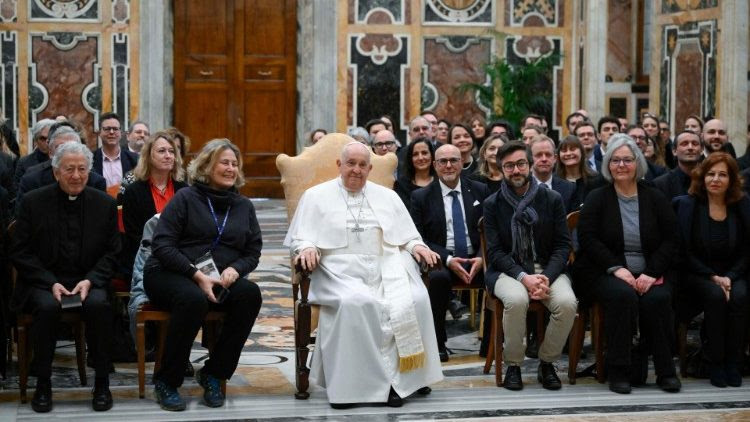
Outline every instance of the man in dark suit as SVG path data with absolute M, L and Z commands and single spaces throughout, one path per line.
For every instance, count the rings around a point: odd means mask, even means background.
M 556 158 L 554 141 L 545 135 L 539 135 L 533 138 L 529 146 L 533 160 L 533 164 L 532 168 L 533 176 L 541 188 L 547 188 L 559 193 L 562 198 L 566 213 L 570 212 L 578 208 L 581 205 L 576 203 L 576 184 L 569 181 L 565 180 L 554 174 Z
M 606 151 L 609 138 L 613 135 L 620 132 L 619 131 L 620 124 L 618 119 L 612 116 L 603 116 L 597 123 L 597 131 L 599 139 L 599 145 L 595 147 L 594 154 L 595 159 L 601 162 Z
M 18 185 L 25 172 L 30 168 L 36 165 L 49 160 L 48 145 L 48 137 L 51 126 L 57 122 L 52 119 L 42 119 L 34 124 L 31 130 L 34 150 L 26 156 L 19 158 L 15 168 L 14 183 Z
M 520 366 L 524 359 L 524 339 L 526 327 L 526 316 L 530 300 L 540 300 L 552 314 L 538 353 L 540 361 L 536 377 L 545 389 L 559 389 L 562 385 L 552 364 L 559 359 L 576 315 L 577 301 L 572 289 L 570 280 L 565 273 L 570 249 L 570 235 L 567 230 L 565 209 L 560 195 L 548 189 L 541 188 L 530 174 L 529 166 L 532 158 L 522 142 L 512 141 L 501 147 L 497 154 L 497 161 L 503 171 L 504 179 L 499 191 L 484 202 L 484 214 L 488 267 L 485 276 L 487 286 L 503 303 L 504 359 L 508 366 L 503 386 L 511 390 L 523 389 Z
M 702 155 L 703 149 L 699 135 L 691 131 L 687 130 L 677 134 L 673 143 L 674 147 L 673 152 L 677 162 L 677 166 L 668 172 L 654 179 L 653 183 L 670 201 L 677 196 L 687 195 L 689 187 L 691 183 L 690 173 L 700 162 Z
M 482 203 L 489 194 L 487 187 L 481 183 L 461 177 L 462 163 L 461 154 L 457 147 L 450 144 L 439 146 L 435 154 L 434 167 L 439 178 L 429 185 L 411 192 L 411 216 L 427 247 L 439 254 L 444 265 L 440 271 L 432 271 L 429 276 L 430 282 L 428 290 L 432 308 L 440 358 L 443 362 L 449 359 L 445 343 L 447 339 L 445 328 L 445 322 L 452 286 L 457 283 L 466 284 L 483 283 L 483 276 L 479 234 L 477 224 L 482 214 Z
M 28 169 L 22 178 L 17 188 L 15 205 L 16 213 L 19 212 L 21 201 L 24 195 L 31 191 L 41 187 L 46 186 L 55 182 L 55 178 L 51 161 L 48 160 Z M 66 126 L 62 126 L 52 131 L 48 144 L 48 150 L 51 158 L 58 147 L 66 143 L 71 142 L 82 143 L 80 137 L 72 127 Z M 103 177 L 97 174 L 92 172 L 89 176 L 86 182 L 87 186 L 106 192 L 106 183 Z
M 111 193 L 117 194 L 123 177 L 137 165 L 138 155 L 120 147 L 121 131 L 121 126 L 120 119 L 116 113 L 105 113 L 100 117 L 99 124 L 99 135 L 102 146 L 93 153 L 93 171 L 105 178 L 107 190 Z
M 113 404 L 108 382 L 112 336 L 112 309 L 107 297 L 107 289 L 116 264 L 116 256 L 120 249 L 120 240 L 117 228 L 117 208 L 114 200 L 101 192 L 86 186 L 93 156 L 85 145 L 71 141 L 56 149 L 52 162 L 57 183 L 33 191 L 23 198 L 12 241 L 11 258 L 18 274 L 12 305 L 15 310 L 24 310 L 33 314 L 32 332 L 35 370 L 38 380 L 31 407 L 38 412 L 48 412 L 52 409 L 51 368 L 63 298 L 80 297 L 82 315 L 86 325 L 89 353 L 92 357 L 96 374 L 92 404 L 93 410 L 108 410 Z
M 597 173 L 601 171 L 601 160 L 596 158 L 595 154 L 595 150 L 599 148 L 596 130 L 594 123 L 588 120 L 584 120 L 576 125 L 574 132 L 574 134 L 580 141 L 584 149 L 586 156 L 581 158 L 586 160 L 586 165 L 593 171 Z

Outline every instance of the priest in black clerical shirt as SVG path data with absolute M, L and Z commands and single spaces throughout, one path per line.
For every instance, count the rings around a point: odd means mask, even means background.
M 78 142 L 69 142 L 58 147 L 52 159 L 56 183 L 37 189 L 25 195 L 20 205 L 21 210 L 12 237 L 11 260 L 18 273 L 12 305 L 16 310 L 33 313 L 32 331 L 35 371 L 37 378 L 37 385 L 31 407 L 38 412 L 48 412 L 52 409 L 51 368 L 57 333 L 56 327 L 62 311 L 61 303 L 64 299 L 79 296 L 82 303 L 81 311 L 86 327 L 90 355 L 93 359 L 96 377 L 92 403 L 93 410 L 108 410 L 112 405 L 112 398 L 108 385 L 112 336 L 112 309 L 107 297 L 107 289 L 115 268 L 120 242 L 117 230 L 117 210 L 115 201 L 105 193 L 86 186 L 92 163 L 92 155 L 86 146 Z

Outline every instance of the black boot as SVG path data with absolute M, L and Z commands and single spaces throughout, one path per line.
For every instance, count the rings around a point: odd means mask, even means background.
M 108 377 L 96 377 L 94 389 L 92 393 L 92 408 L 96 411 L 106 411 L 112 408 L 113 402 L 112 396 L 109 387 L 109 382 Z
M 37 379 L 37 385 L 31 403 L 32 408 L 35 412 L 44 413 L 51 411 L 52 407 L 52 399 L 51 382 L 49 378 Z

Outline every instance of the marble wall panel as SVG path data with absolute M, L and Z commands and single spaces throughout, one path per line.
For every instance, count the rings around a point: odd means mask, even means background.
M 697 10 L 718 7 L 718 0 L 662 0 L 662 13 L 675 13 L 692 10 Z M 724 0 L 727 1 L 734 1 L 732 0 Z
M 2 61 L 2 67 L 0 70 L 0 119 L 6 119 L 11 127 L 16 133 L 18 139 L 18 119 L 16 98 L 18 79 L 17 81 L 18 63 L 18 33 L 14 31 L 5 31 L 0 33 L 0 58 Z
M 111 4 L 112 12 L 112 22 L 125 24 L 129 22 L 130 14 L 130 0 L 112 0 L 112 6 Z
M 631 70 L 633 66 L 631 54 L 632 48 L 632 32 L 633 28 L 632 15 L 632 0 L 608 0 L 607 52 L 607 71 L 606 78 L 607 82 L 628 82 L 632 80 L 633 76 Z
M 466 37 L 447 37 L 425 38 L 424 43 L 424 52 L 422 109 L 434 111 L 437 115 L 456 123 L 462 122 L 468 124 L 473 116 L 480 115 L 487 117 L 489 113 L 489 108 L 480 108 L 472 93 L 460 93 L 460 85 L 467 83 L 482 83 L 487 80 L 482 66 L 491 60 L 492 50 L 492 39 L 488 38 Z
M 495 4 L 498 0 L 423 0 L 422 11 L 422 23 L 426 25 L 459 25 L 486 26 L 494 24 L 495 8 Z
M 17 0 L 0 0 L 0 21 L 5 22 L 17 22 Z
M 388 15 L 389 21 L 388 23 L 399 24 L 404 24 L 404 12 L 406 0 L 354 0 L 354 8 L 356 11 L 356 23 L 367 23 L 371 14 L 383 14 Z
M 112 110 L 118 114 L 122 120 L 123 127 L 129 127 L 131 119 L 129 114 L 130 106 L 130 83 L 129 72 L 130 68 L 129 51 L 129 39 L 128 34 L 120 33 L 112 34 Z
M 508 0 L 504 2 L 506 6 L 505 21 L 505 25 L 511 27 L 534 26 L 546 26 L 553 27 L 562 25 L 561 15 L 564 5 L 562 0 Z
M 30 93 L 30 112 L 29 121 L 33 123 L 43 118 L 52 118 L 61 114 L 80 122 L 86 129 L 87 144 L 92 148 L 97 144 L 93 131 L 95 118 L 90 109 L 101 110 L 101 104 L 89 104 L 85 93 L 89 93 L 98 80 L 99 46 L 99 36 L 64 32 L 65 38 L 59 34 L 32 34 L 30 64 L 32 70 L 30 82 L 34 89 Z
M 28 8 L 30 21 L 86 21 L 91 22 L 100 20 L 101 14 L 100 10 L 101 4 L 101 0 L 78 0 L 74 1 L 68 0 L 28 0 L 29 4 Z
M 697 115 L 702 115 L 701 105 L 702 91 L 701 86 L 697 82 L 702 80 L 703 55 L 697 42 L 683 42 L 678 45 L 678 50 L 675 54 L 675 81 L 674 122 L 684 122 L 687 117 L 692 114 Z
M 404 68 L 409 62 L 409 36 L 402 36 L 385 34 L 350 35 L 349 64 L 352 68 L 351 77 L 352 118 L 349 126 L 362 126 L 369 120 L 386 114 L 393 117 L 393 123 L 398 139 L 405 139 L 405 131 L 395 129 L 403 126 L 401 118 L 404 114 L 404 105 L 403 82 L 405 75 Z

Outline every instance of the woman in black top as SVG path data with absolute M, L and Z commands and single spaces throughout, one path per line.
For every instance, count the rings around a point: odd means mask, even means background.
M 241 152 L 228 139 L 217 139 L 208 142 L 188 167 L 188 176 L 193 185 L 177 192 L 161 215 L 152 243 L 152 255 L 144 267 L 144 287 L 151 302 L 170 311 L 171 315 L 161 367 L 154 375 L 156 397 L 164 410 L 184 410 L 185 404 L 176 389 L 183 383 L 184 362 L 188 359 L 193 342 L 208 311 L 214 309 L 225 311 L 226 315 L 219 338 L 203 368 L 195 374 L 199 383 L 204 389 L 204 402 L 211 407 L 222 406 L 225 400 L 220 388 L 220 380 L 228 380 L 236 369 L 241 352 L 261 307 L 261 295 L 258 286 L 245 277 L 258 266 L 262 244 L 261 235 L 253 204 L 236 189 L 243 184 Z M 210 274 L 206 258 L 207 252 L 212 257 L 215 274 Z M 226 296 L 222 303 L 218 303 L 222 294 Z
M 574 135 L 567 135 L 560 143 L 557 149 L 557 159 L 556 174 L 561 178 L 576 183 L 576 190 L 574 194 L 576 199 L 577 209 L 583 204 L 586 194 L 591 190 L 604 184 L 602 178 L 588 166 L 583 146 L 579 139 Z
M 479 149 L 478 168 L 474 174 L 470 174 L 469 177 L 482 183 L 486 184 L 491 194 L 497 192 L 500 188 L 503 178 L 503 174 L 496 162 L 496 156 L 498 149 L 504 145 L 508 140 L 505 135 L 494 134 L 487 137 L 485 141 Z
M 407 146 L 405 165 L 405 173 L 398 178 L 394 185 L 394 189 L 404 203 L 406 208 L 410 210 L 411 193 L 417 189 L 428 185 L 433 181 L 436 174 L 433 164 L 435 150 L 430 141 L 425 138 L 418 138 Z
M 681 285 L 678 303 L 682 318 L 694 316 L 704 311 L 705 353 L 710 361 L 709 374 L 711 384 L 718 387 L 738 387 L 742 385 L 741 368 L 743 339 L 746 333 L 746 320 L 748 312 L 747 280 L 748 266 L 750 259 L 750 200 L 743 193 L 739 170 L 735 160 L 727 153 L 717 152 L 709 155 L 693 173 L 688 195 L 676 198 L 674 204 L 680 226 L 684 251 L 680 274 Z
M 653 354 L 657 385 L 665 391 L 675 392 L 680 390 L 681 384 L 676 374 L 669 343 L 674 335 L 671 311 L 671 288 L 665 277 L 679 249 L 676 219 L 667 200 L 661 192 L 642 181 L 648 165 L 642 153 L 631 137 L 623 134 L 614 134 L 610 140 L 602 164 L 602 176 L 610 183 L 589 193 L 582 208 L 577 228 L 580 250 L 574 263 L 574 286 L 578 297 L 583 301 L 597 301 L 602 305 L 605 315 L 606 355 L 610 391 L 618 393 L 630 393 L 632 383 L 640 384 L 646 381 L 648 355 Z M 635 336 L 640 332 L 640 340 L 636 349 L 631 350 Z
M 468 177 L 476 172 L 479 164 L 473 155 L 475 145 L 477 144 L 472 131 L 466 126 L 462 124 L 455 124 L 449 129 L 448 138 L 448 143 L 455 145 L 461 153 L 463 164 L 462 176 Z

